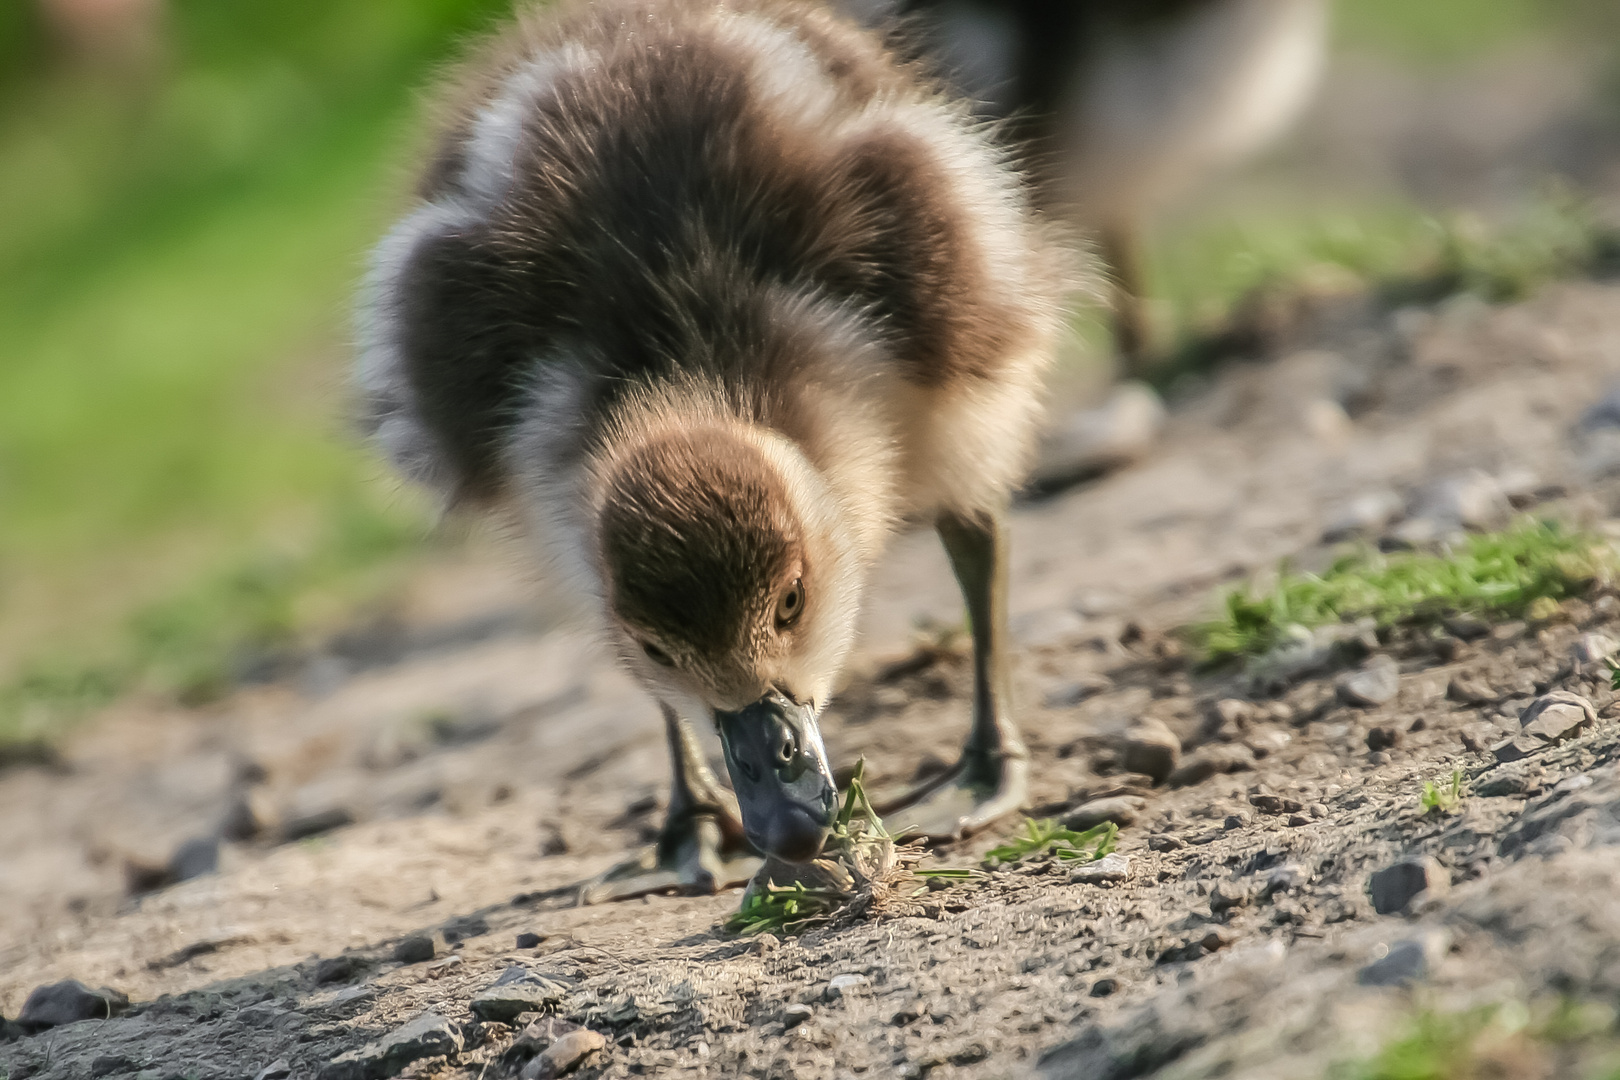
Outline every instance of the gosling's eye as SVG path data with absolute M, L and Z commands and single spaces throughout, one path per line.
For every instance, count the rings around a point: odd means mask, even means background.
M 784 629 L 796 622 L 802 612 L 805 602 L 805 590 L 801 580 L 795 580 L 779 597 L 776 610 L 775 620 L 777 629 Z
M 660 665 L 666 667 L 674 667 L 674 661 L 669 654 L 655 644 L 643 641 L 640 645 L 648 658 Z

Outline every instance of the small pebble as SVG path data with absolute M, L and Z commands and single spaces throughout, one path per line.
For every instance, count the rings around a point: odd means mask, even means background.
M 86 1019 L 106 1019 L 120 1014 L 129 1007 L 128 997 L 118 991 L 105 988 L 93 991 L 80 981 L 70 979 L 36 987 L 25 1000 L 16 1022 L 23 1030 L 32 1033 Z
M 515 947 L 521 949 L 529 949 L 537 947 L 546 939 L 543 935 L 532 932 L 524 932 L 517 935 L 515 941 Z
M 1063 817 L 1062 822 L 1065 827 L 1079 831 L 1084 831 L 1110 821 L 1122 827 L 1132 825 L 1145 806 L 1147 801 L 1140 796 L 1120 795 L 1091 800 L 1081 805 Z
M 1339 695 L 1347 704 L 1363 707 L 1375 707 L 1393 700 L 1399 692 L 1399 666 L 1393 658 L 1379 654 L 1369 659 L 1360 670 L 1341 677 L 1336 684 Z
M 1448 892 L 1451 884 L 1449 872 L 1433 858 L 1425 857 L 1400 862 L 1372 874 L 1369 880 L 1369 892 L 1376 911 L 1380 914 L 1395 914 L 1405 911 L 1421 895 L 1426 893 L 1429 898 L 1436 898 Z
M 394 948 L 393 957 L 396 961 L 406 964 L 413 964 L 432 960 L 435 954 L 435 944 L 430 936 L 418 934 L 404 938 Z
M 1093 884 L 1126 880 L 1131 874 L 1131 860 L 1128 856 L 1112 853 L 1106 857 L 1076 868 L 1070 872 L 1068 879 L 1070 883 Z
M 521 1080 L 550 1080 L 573 1071 L 591 1055 L 606 1048 L 606 1039 L 601 1033 L 582 1028 L 563 1034 L 519 1073 Z
M 1528 735 L 1554 745 L 1573 737 L 1596 723 L 1596 712 L 1590 701 L 1571 692 L 1554 691 L 1535 699 L 1520 717 L 1521 735 Z
M 1155 784 L 1163 783 L 1175 769 L 1181 752 L 1181 743 L 1162 721 L 1144 717 L 1131 726 L 1125 734 L 1121 751 L 1121 761 L 1125 770 L 1151 777 Z
M 1404 734 L 1398 727 L 1390 726 L 1378 726 L 1370 729 L 1366 736 L 1366 743 L 1370 751 L 1376 752 L 1390 749 L 1401 744 Z
M 1118 981 L 1113 978 L 1102 978 L 1093 983 L 1089 993 L 1093 997 L 1108 997 L 1118 990 Z

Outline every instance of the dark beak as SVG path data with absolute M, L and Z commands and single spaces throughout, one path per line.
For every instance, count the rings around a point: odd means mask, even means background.
M 813 710 L 772 694 L 736 712 L 715 711 L 715 718 L 747 837 L 761 852 L 792 862 L 806 862 L 818 854 L 836 814 L 837 793 Z

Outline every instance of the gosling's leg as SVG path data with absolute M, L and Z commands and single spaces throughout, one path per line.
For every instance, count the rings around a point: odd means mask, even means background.
M 763 862 L 746 839 L 732 798 L 718 785 L 689 726 L 668 706 L 661 703 L 671 755 L 673 775 L 668 811 L 657 842 L 638 857 L 621 864 L 582 887 L 579 899 L 583 904 L 629 899 L 653 893 L 709 894 L 749 881 Z
M 1010 674 L 1007 653 L 1007 532 L 1003 511 L 968 514 L 945 513 L 935 523 L 962 590 L 971 622 L 973 642 L 974 686 L 971 729 L 956 767 L 938 779 L 879 809 L 902 834 L 946 841 L 968 835 L 1019 807 L 1027 796 L 1028 754 L 1010 717 Z

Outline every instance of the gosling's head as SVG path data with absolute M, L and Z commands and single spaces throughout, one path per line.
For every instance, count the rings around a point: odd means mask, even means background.
M 793 861 L 817 853 L 835 812 L 836 791 L 816 721 L 850 645 L 863 572 L 835 505 L 815 469 L 788 439 L 748 425 L 719 422 L 641 432 L 598 463 L 594 521 L 596 550 L 610 634 L 628 667 L 659 697 L 691 715 L 704 710 L 715 720 L 747 833 L 759 849 Z

